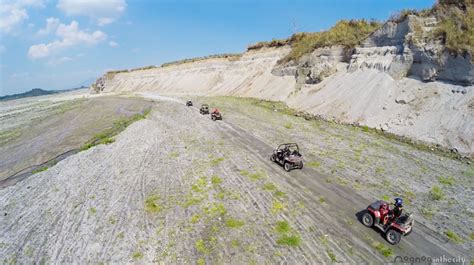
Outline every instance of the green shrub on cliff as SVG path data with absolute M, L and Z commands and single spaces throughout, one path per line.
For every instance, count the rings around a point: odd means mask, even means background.
M 293 34 L 290 38 L 283 40 L 274 40 L 270 42 L 259 42 L 248 47 L 248 50 L 257 49 L 265 47 L 277 47 L 287 45 L 291 45 L 292 50 L 288 55 L 280 60 L 280 63 L 285 63 L 294 60 L 296 60 L 318 48 L 331 46 L 340 45 L 347 49 L 355 47 L 362 40 L 375 30 L 380 27 L 380 23 L 373 21 L 370 22 L 366 20 L 341 20 L 333 27 L 326 31 L 307 33 L 299 33 Z
M 455 0 L 457 1 L 449 0 L 441 0 L 439 4 L 434 7 L 434 11 L 439 21 L 434 35 L 443 39 L 447 50 L 452 53 L 462 55 L 466 53 L 472 54 L 470 59 L 474 61 L 474 36 L 474 3 L 471 1 Z

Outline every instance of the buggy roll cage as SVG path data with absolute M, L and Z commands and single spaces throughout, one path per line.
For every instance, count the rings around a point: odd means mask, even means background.
M 291 149 L 291 148 L 295 148 L 298 153 L 299 153 L 299 148 L 297 144 L 295 143 L 284 143 L 286 144 L 282 144 L 278 146 L 277 150 L 282 150 L 286 148 Z

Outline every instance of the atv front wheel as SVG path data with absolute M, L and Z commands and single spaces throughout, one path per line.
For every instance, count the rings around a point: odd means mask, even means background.
M 275 155 L 273 153 L 270 158 L 271 161 L 274 162 L 276 161 Z
M 303 162 L 300 162 L 298 167 L 299 169 L 303 169 Z
M 390 244 L 394 245 L 399 243 L 401 238 L 401 233 L 393 229 L 390 229 L 386 234 L 386 239 Z
M 290 172 L 292 168 L 293 167 L 289 164 L 291 163 L 286 162 L 284 165 L 284 169 L 288 172 Z
M 405 233 L 404 236 L 408 236 L 413 230 L 413 226 L 414 222 L 412 222 L 409 228 L 408 232 Z
M 365 226 L 370 227 L 372 227 L 374 223 L 374 221 L 373 217 L 370 213 L 366 212 L 362 217 L 362 222 Z
M 216 119 L 216 117 L 212 116 L 211 118 L 214 122 Z

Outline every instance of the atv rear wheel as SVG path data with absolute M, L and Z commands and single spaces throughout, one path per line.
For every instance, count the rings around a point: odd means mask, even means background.
M 399 243 L 401 238 L 401 233 L 393 229 L 390 229 L 386 234 L 386 239 L 390 244 L 394 245 Z
M 368 212 L 366 212 L 362 217 L 362 223 L 366 226 L 368 227 L 372 227 L 374 223 L 374 220 L 372 215 Z
M 284 169 L 288 172 L 290 172 L 292 168 L 293 167 L 289 164 L 291 163 L 286 162 L 284 165 Z

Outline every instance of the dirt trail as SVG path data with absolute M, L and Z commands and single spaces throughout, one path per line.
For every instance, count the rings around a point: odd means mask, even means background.
M 357 213 L 361 211 L 372 202 L 355 193 L 352 189 L 339 185 L 326 182 L 323 174 L 311 168 L 306 168 L 303 170 L 295 170 L 288 174 L 281 174 L 281 168 L 277 168 L 269 162 L 273 167 L 272 173 L 285 178 L 286 182 L 295 188 L 302 198 L 311 198 L 305 200 L 305 205 L 316 204 L 315 198 L 323 196 L 326 200 L 327 205 L 323 209 L 316 207 L 307 207 L 312 210 L 311 219 L 316 220 L 326 228 L 329 233 L 336 237 L 340 237 L 350 241 L 354 245 L 359 245 L 360 249 L 365 249 L 371 252 L 370 248 L 370 244 L 375 241 L 379 241 L 384 236 L 364 228 L 359 222 Z M 436 232 L 423 225 L 417 224 L 416 229 L 408 239 L 402 241 L 402 243 L 396 246 L 395 251 L 398 255 L 412 257 L 440 257 L 444 255 L 448 257 L 464 256 L 468 253 L 459 248 L 454 247 L 438 236 L 436 236 Z M 237 126 L 224 121 L 227 126 L 222 129 L 228 132 L 229 130 L 233 132 L 230 136 L 240 140 L 240 145 L 250 147 L 249 152 L 255 153 L 263 162 L 270 159 L 268 159 L 274 147 L 268 145 Z M 348 225 L 347 220 L 353 219 L 357 225 Z
M 289 264 L 302 263 L 324 263 L 333 261 L 357 263 L 366 262 L 389 262 L 397 255 L 437 257 L 441 255 L 471 257 L 465 249 L 428 235 L 431 231 L 421 225 L 397 247 L 391 247 L 393 256 L 386 258 L 373 248 L 374 242 L 389 246 L 378 233 L 361 225 L 355 215 L 370 202 L 349 187 L 326 181 L 327 173 L 307 167 L 289 173 L 269 161 L 273 137 L 270 133 L 267 140 L 253 127 L 242 126 L 238 119 L 247 120 L 245 112 L 237 113 L 235 118 L 228 119 L 225 112 L 223 122 L 214 122 L 207 116 L 200 115 L 196 110 L 175 102 L 157 101 L 149 117 L 133 124 L 117 137 L 115 143 L 95 147 L 67 158 L 51 168 L 10 187 L 0 190 L 0 256 L 7 262 L 29 263 L 33 261 L 59 263 L 122 262 L 207 263 L 284 262 Z M 273 127 L 272 120 L 262 126 Z

